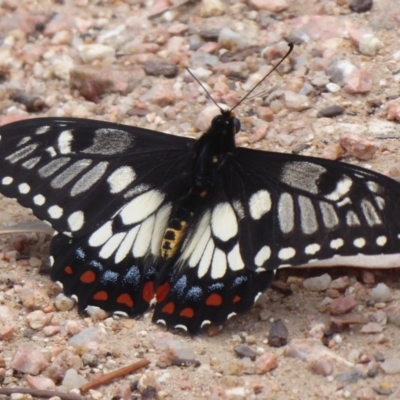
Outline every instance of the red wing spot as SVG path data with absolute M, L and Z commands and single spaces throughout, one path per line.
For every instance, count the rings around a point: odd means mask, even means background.
M 179 315 L 183 317 L 192 318 L 194 315 L 195 314 L 193 309 L 191 308 L 186 308 L 182 310 Z
M 222 303 L 222 298 L 219 294 L 215 294 L 215 293 L 209 296 L 206 301 L 206 305 L 211 306 L 220 306 Z
M 154 296 L 154 285 L 152 281 L 149 281 L 144 285 L 142 295 L 144 300 L 148 303 L 150 303 Z
M 73 270 L 71 266 L 67 266 L 64 268 L 64 272 L 69 275 L 73 274 Z
M 164 301 L 170 290 L 170 284 L 167 282 L 165 283 L 159 287 L 158 288 L 156 294 L 156 299 L 157 303 Z
M 236 303 L 240 301 L 241 299 L 241 297 L 237 295 L 236 295 L 233 300 L 233 303 Z
M 108 300 L 108 293 L 105 291 L 100 291 L 96 293 L 95 293 L 93 297 L 94 301 L 95 300 L 105 301 Z
M 126 293 L 124 293 L 119 296 L 116 301 L 117 303 L 125 305 L 131 308 L 133 307 L 134 303 L 130 295 Z
M 162 311 L 164 313 L 170 314 L 174 314 L 173 313 L 175 309 L 175 304 L 172 302 L 167 303 L 163 308 Z
M 87 271 L 81 275 L 80 278 L 81 282 L 88 284 L 90 284 L 94 282 L 96 278 L 96 276 L 94 272 L 92 271 Z

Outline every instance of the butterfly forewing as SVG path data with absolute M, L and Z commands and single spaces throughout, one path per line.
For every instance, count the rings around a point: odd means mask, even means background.
M 343 257 L 361 255 L 398 254 L 400 229 L 400 185 L 389 178 L 355 166 L 315 158 L 235 148 L 233 139 L 238 123 L 230 113 L 223 111 L 200 141 L 168 135 L 139 128 L 97 121 L 53 118 L 22 121 L 1 128 L 0 154 L 1 192 L 33 210 L 36 216 L 49 222 L 57 232 L 51 244 L 52 278 L 62 282 L 66 293 L 77 295 L 80 311 L 88 305 L 97 305 L 109 311 L 123 311 L 130 315 L 138 315 L 147 309 L 155 296 L 156 304 L 153 320 L 171 327 L 182 327 L 195 334 L 206 323 L 220 323 L 231 316 L 249 309 L 258 295 L 270 285 L 274 270 L 282 266 L 308 264 L 334 258 L 339 263 Z
M 50 223 L 56 231 L 68 233 L 75 237 L 84 236 L 92 232 L 95 228 L 111 218 L 121 207 L 125 206 L 139 193 L 154 189 L 167 199 L 170 192 L 164 192 L 164 186 L 177 179 L 183 187 L 190 160 L 190 149 L 193 145 L 194 140 L 177 137 L 172 142 L 168 140 L 169 136 L 153 131 L 97 121 L 73 119 L 48 119 L 44 118 L 19 122 L 2 127 L 1 156 L 1 192 L 7 196 L 16 198 L 23 205 L 32 209 L 37 217 Z
M 239 174 L 234 182 L 239 182 L 235 192 L 245 194 L 236 198 L 243 213 L 239 223 L 241 249 L 247 267 L 255 269 L 260 268 L 274 269 L 286 265 L 299 265 L 340 256 L 399 253 L 400 220 L 396 217 L 400 212 L 400 205 L 398 200 L 400 193 L 400 184 L 379 174 L 350 165 L 316 158 L 274 153 L 265 153 L 244 149 L 237 149 L 236 155 L 232 160 L 233 174 Z

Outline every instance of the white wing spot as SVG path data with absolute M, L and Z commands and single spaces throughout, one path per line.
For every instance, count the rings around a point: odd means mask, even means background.
M 335 239 L 333 239 L 330 243 L 330 247 L 333 249 L 337 250 L 338 249 L 344 245 L 344 243 L 343 239 L 339 238 Z
M 68 224 L 69 226 L 71 231 L 76 231 L 80 230 L 83 226 L 85 221 L 84 219 L 84 215 L 83 211 L 75 211 L 75 212 L 71 214 L 68 218 Z
M 155 221 L 155 217 L 156 216 L 152 215 L 145 220 L 141 225 L 133 247 L 132 253 L 135 258 L 144 257 L 148 251 L 150 247 L 153 230 Z
M 71 196 L 75 196 L 87 191 L 98 182 L 99 182 L 102 177 L 105 173 L 109 164 L 108 162 L 100 162 L 91 169 L 84 174 L 75 184 L 72 188 L 70 192 Z
M 90 237 L 88 242 L 91 247 L 98 247 L 104 244 L 113 234 L 112 225 L 112 221 L 107 221 L 107 222 L 94 232 Z
M 135 240 L 140 227 L 141 226 L 136 226 L 130 230 L 127 234 L 119 247 L 117 252 L 115 256 L 115 263 L 117 264 L 124 260 L 130 251 L 132 250 L 133 244 Z
M 355 212 L 350 210 L 350 211 L 347 212 L 346 217 L 346 224 L 349 226 L 355 226 L 360 225 L 360 222 L 358 217 Z
M 300 189 L 308 192 L 313 194 L 317 194 L 319 192 L 318 187 L 318 183 L 321 175 L 327 171 L 324 167 L 313 163 L 300 161 L 295 162 L 287 163 L 283 169 L 280 177 L 281 181 L 290 186 L 294 188 Z
M 300 212 L 301 226 L 303 233 L 307 234 L 311 234 L 317 231 L 318 227 L 318 224 L 314 207 L 311 200 L 307 197 L 300 195 L 298 198 L 298 203 L 300 208 Z
M 326 202 L 320 202 L 319 205 L 322 215 L 323 220 L 325 227 L 329 228 L 333 228 L 339 224 L 339 220 L 334 208 L 332 205 Z
M 157 213 L 154 227 L 153 234 L 151 241 L 151 251 L 153 255 L 158 256 L 160 255 L 161 244 L 165 230 L 167 226 L 168 221 L 172 208 L 171 204 L 169 203 L 160 208 Z
M 52 219 L 58 219 L 62 217 L 63 213 L 63 209 L 57 205 L 56 205 L 49 207 L 48 212 L 48 213 Z
M 210 238 L 211 238 L 210 219 L 210 213 L 208 210 L 202 217 L 195 230 L 193 235 L 186 246 L 184 246 L 184 249 L 180 258 L 182 260 L 190 259 L 188 263 L 189 267 L 196 267 L 200 260 Z
M 45 204 L 46 200 L 44 196 L 40 194 L 33 196 L 33 201 L 35 205 L 39 206 L 43 206 L 41 205 Z
M 241 220 L 245 217 L 245 213 L 243 205 L 241 201 L 239 200 L 234 200 L 232 203 L 232 205 L 239 219 Z
M 222 278 L 225 274 L 227 269 L 227 261 L 225 253 L 221 250 L 217 248 L 216 248 L 213 256 L 211 270 L 211 278 L 214 279 L 218 279 Z
M 278 216 L 279 224 L 280 228 L 283 233 L 287 233 L 291 232 L 294 228 L 294 205 L 293 198 L 290 194 L 285 192 L 281 194 L 278 203 Z
M 29 193 L 31 189 L 29 185 L 26 183 L 22 183 L 18 185 L 18 189 L 21 194 L 25 194 Z
M 62 172 L 58 175 L 53 178 L 50 184 L 53 188 L 57 189 L 61 189 L 74 179 L 85 169 L 91 165 L 92 160 L 86 159 L 82 159 L 75 162 L 69 166 Z M 54 160 L 57 161 L 59 160 Z
M 38 143 L 34 143 L 26 146 L 18 150 L 5 158 L 5 159 L 11 163 L 15 163 L 26 157 L 36 150 L 37 149 L 39 145 Z
M 156 211 L 162 203 L 165 197 L 165 195 L 160 192 L 156 190 L 151 190 L 136 197 L 127 204 L 125 206 L 122 210 L 120 214 L 123 223 L 126 225 L 134 224 L 143 220 Z
M 377 245 L 380 246 L 384 246 L 387 242 L 387 237 L 385 236 L 379 236 L 376 240 Z
M 365 246 L 366 242 L 364 238 L 358 238 L 354 240 L 353 243 L 355 247 L 361 248 Z
M 374 193 L 378 193 L 379 192 L 381 188 L 380 187 L 376 182 L 372 181 L 368 181 L 367 183 L 366 181 L 366 184 L 369 190 Z
M 38 172 L 39 174 L 42 178 L 46 178 L 50 176 L 69 162 L 71 159 L 67 157 L 62 157 L 64 158 L 59 158 L 55 160 L 50 161 L 49 163 L 39 168 Z
M 336 202 L 336 206 L 339 207 L 343 207 L 343 206 L 348 204 L 352 204 L 352 202 L 350 198 L 349 197 L 345 197 L 343 200 Z
M 305 254 L 315 255 L 319 250 L 320 252 L 321 246 L 319 244 L 315 243 L 308 245 L 305 248 Z
M 337 183 L 335 190 L 334 190 L 329 194 L 325 196 L 326 199 L 334 201 L 338 201 L 338 200 L 349 192 L 353 183 L 353 182 L 349 177 L 345 176 Z
M 115 171 L 107 178 L 107 182 L 109 183 L 110 187 L 110 192 L 113 194 L 119 193 L 128 187 L 136 178 L 136 174 L 134 170 L 129 166 L 124 166 L 119 168 Z
M 266 261 L 270 258 L 271 254 L 271 250 L 269 246 L 263 246 L 258 252 L 255 257 L 254 261 L 257 267 L 262 267 Z
M 278 256 L 281 260 L 287 260 L 295 256 L 296 252 L 294 248 L 290 247 L 286 248 L 283 248 L 279 251 Z
M 41 157 L 34 157 L 26 161 L 22 164 L 23 167 L 27 169 L 31 169 L 34 168 L 41 159 Z
M 10 185 L 13 181 L 14 179 L 12 177 L 8 176 L 6 178 L 5 176 L 2 180 L 2 184 L 5 185 Z
M 237 271 L 242 270 L 245 266 L 240 253 L 240 249 L 239 244 L 236 244 L 233 248 L 228 254 L 228 265 L 231 271 Z
M 73 139 L 72 131 L 70 130 L 66 130 L 61 132 L 58 138 L 58 147 L 61 154 L 68 154 L 72 152 L 71 147 L 71 143 Z
M 264 215 L 271 210 L 271 206 L 272 206 L 270 194 L 267 190 L 260 190 L 252 195 L 250 199 L 249 204 L 250 214 L 253 219 L 258 220 Z
M 238 231 L 238 225 L 235 213 L 232 207 L 229 203 L 220 203 L 212 210 L 211 225 L 213 234 L 220 240 L 225 242 L 237 235 Z
M 201 278 L 206 275 L 210 267 L 212 258 L 214 252 L 215 246 L 213 241 L 212 238 L 210 238 L 204 251 L 202 255 L 197 273 L 198 277 Z
M 363 199 L 361 202 L 361 207 L 365 218 L 369 226 L 379 225 L 383 223 L 379 216 L 375 208 L 369 200 Z
M 47 151 L 50 156 L 51 157 L 53 158 L 54 157 L 58 154 L 57 153 L 54 147 L 52 146 L 49 147 L 44 150 Z
M 379 209 L 382 210 L 384 209 L 385 205 L 385 201 L 382 197 L 378 196 L 376 196 L 375 199 Z
M 121 232 L 114 235 L 104 244 L 99 253 L 99 257 L 103 258 L 104 259 L 108 259 L 113 254 L 120 244 L 124 238 L 126 234 L 125 232 Z
M 25 144 L 31 140 L 31 137 L 30 136 L 26 136 L 24 137 L 18 142 L 17 147 L 19 147 Z
M 38 135 L 46 133 L 49 131 L 51 127 L 49 126 L 44 126 L 37 128 L 37 130 L 35 132 L 36 135 Z

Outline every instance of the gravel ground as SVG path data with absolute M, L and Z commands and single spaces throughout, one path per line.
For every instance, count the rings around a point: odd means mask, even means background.
M 260 149 L 339 159 L 400 178 L 400 96 L 400 50 L 399 43 L 400 13 L 397 0 L 306 0 L 192 1 L 176 1 L 2 0 L 0 4 L 0 123 L 40 116 L 64 116 L 108 120 L 197 138 L 218 111 L 184 69 L 189 66 L 218 102 L 234 106 L 287 50 L 287 39 L 297 44 L 291 56 L 268 79 L 252 100 L 248 100 L 237 109 L 243 128 L 237 139 L 239 145 Z M 148 359 L 151 365 L 86 393 L 93 399 L 293 399 L 400 399 L 400 283 L 398 270 L 360 269 L 289 269 L 278 274 L 278 284 L 292 290 L 292 295 L 270 289 L 247 314 L 228 321 L 221 331 L 210 329 L 192 338 L 180 332 L 169 332 L 151 323 L 151 311 L 138 320 L 111 317 L 96 309 L 82 316 L 46 274 L 49 235 L 37 232 L 0 236 L 0 383 L 3 388 L 20 387 L 79 393 L 76 389 L 99 374 L 109 372 L 142 359 Z M 0 198 L 0 221 L 3 226 L 35 220 L 31 213 L 7 198 Z M 39 398 L 26 394 L 13 395 L 13 399 Z

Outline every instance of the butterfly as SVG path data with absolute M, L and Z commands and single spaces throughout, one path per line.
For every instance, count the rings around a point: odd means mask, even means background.
M 144 313 L 154 302 L 153 321 L 194 333 L 207 324 L 220 324 L 232 316 L 249 310 L 257 297 L 271 284 L 276 269 L 340 257 L 345 260 L 357 255 L 392 254 L 396 260 L 400 245 L 400 184 L 380 174 L 349 164 L 299 155 L 268 152 L 236 147 L 234 139 L 240 128 L 240 122 L 231 111 L 223 111 L 212 120 L 210 128 L 198 140 L 165 134 L 147 129 L 93 120 L 70 118 L 37 118 L 11 123 L 0 128 L 0 192 L 15 199 L 23 206 L 30 208 L 38 218 L 49 223 L 56 232 L 50 245 L 51 278 L 62 283 L 66 295 L 76 295 L 80 312 L 90 305 L 135 316 Z

